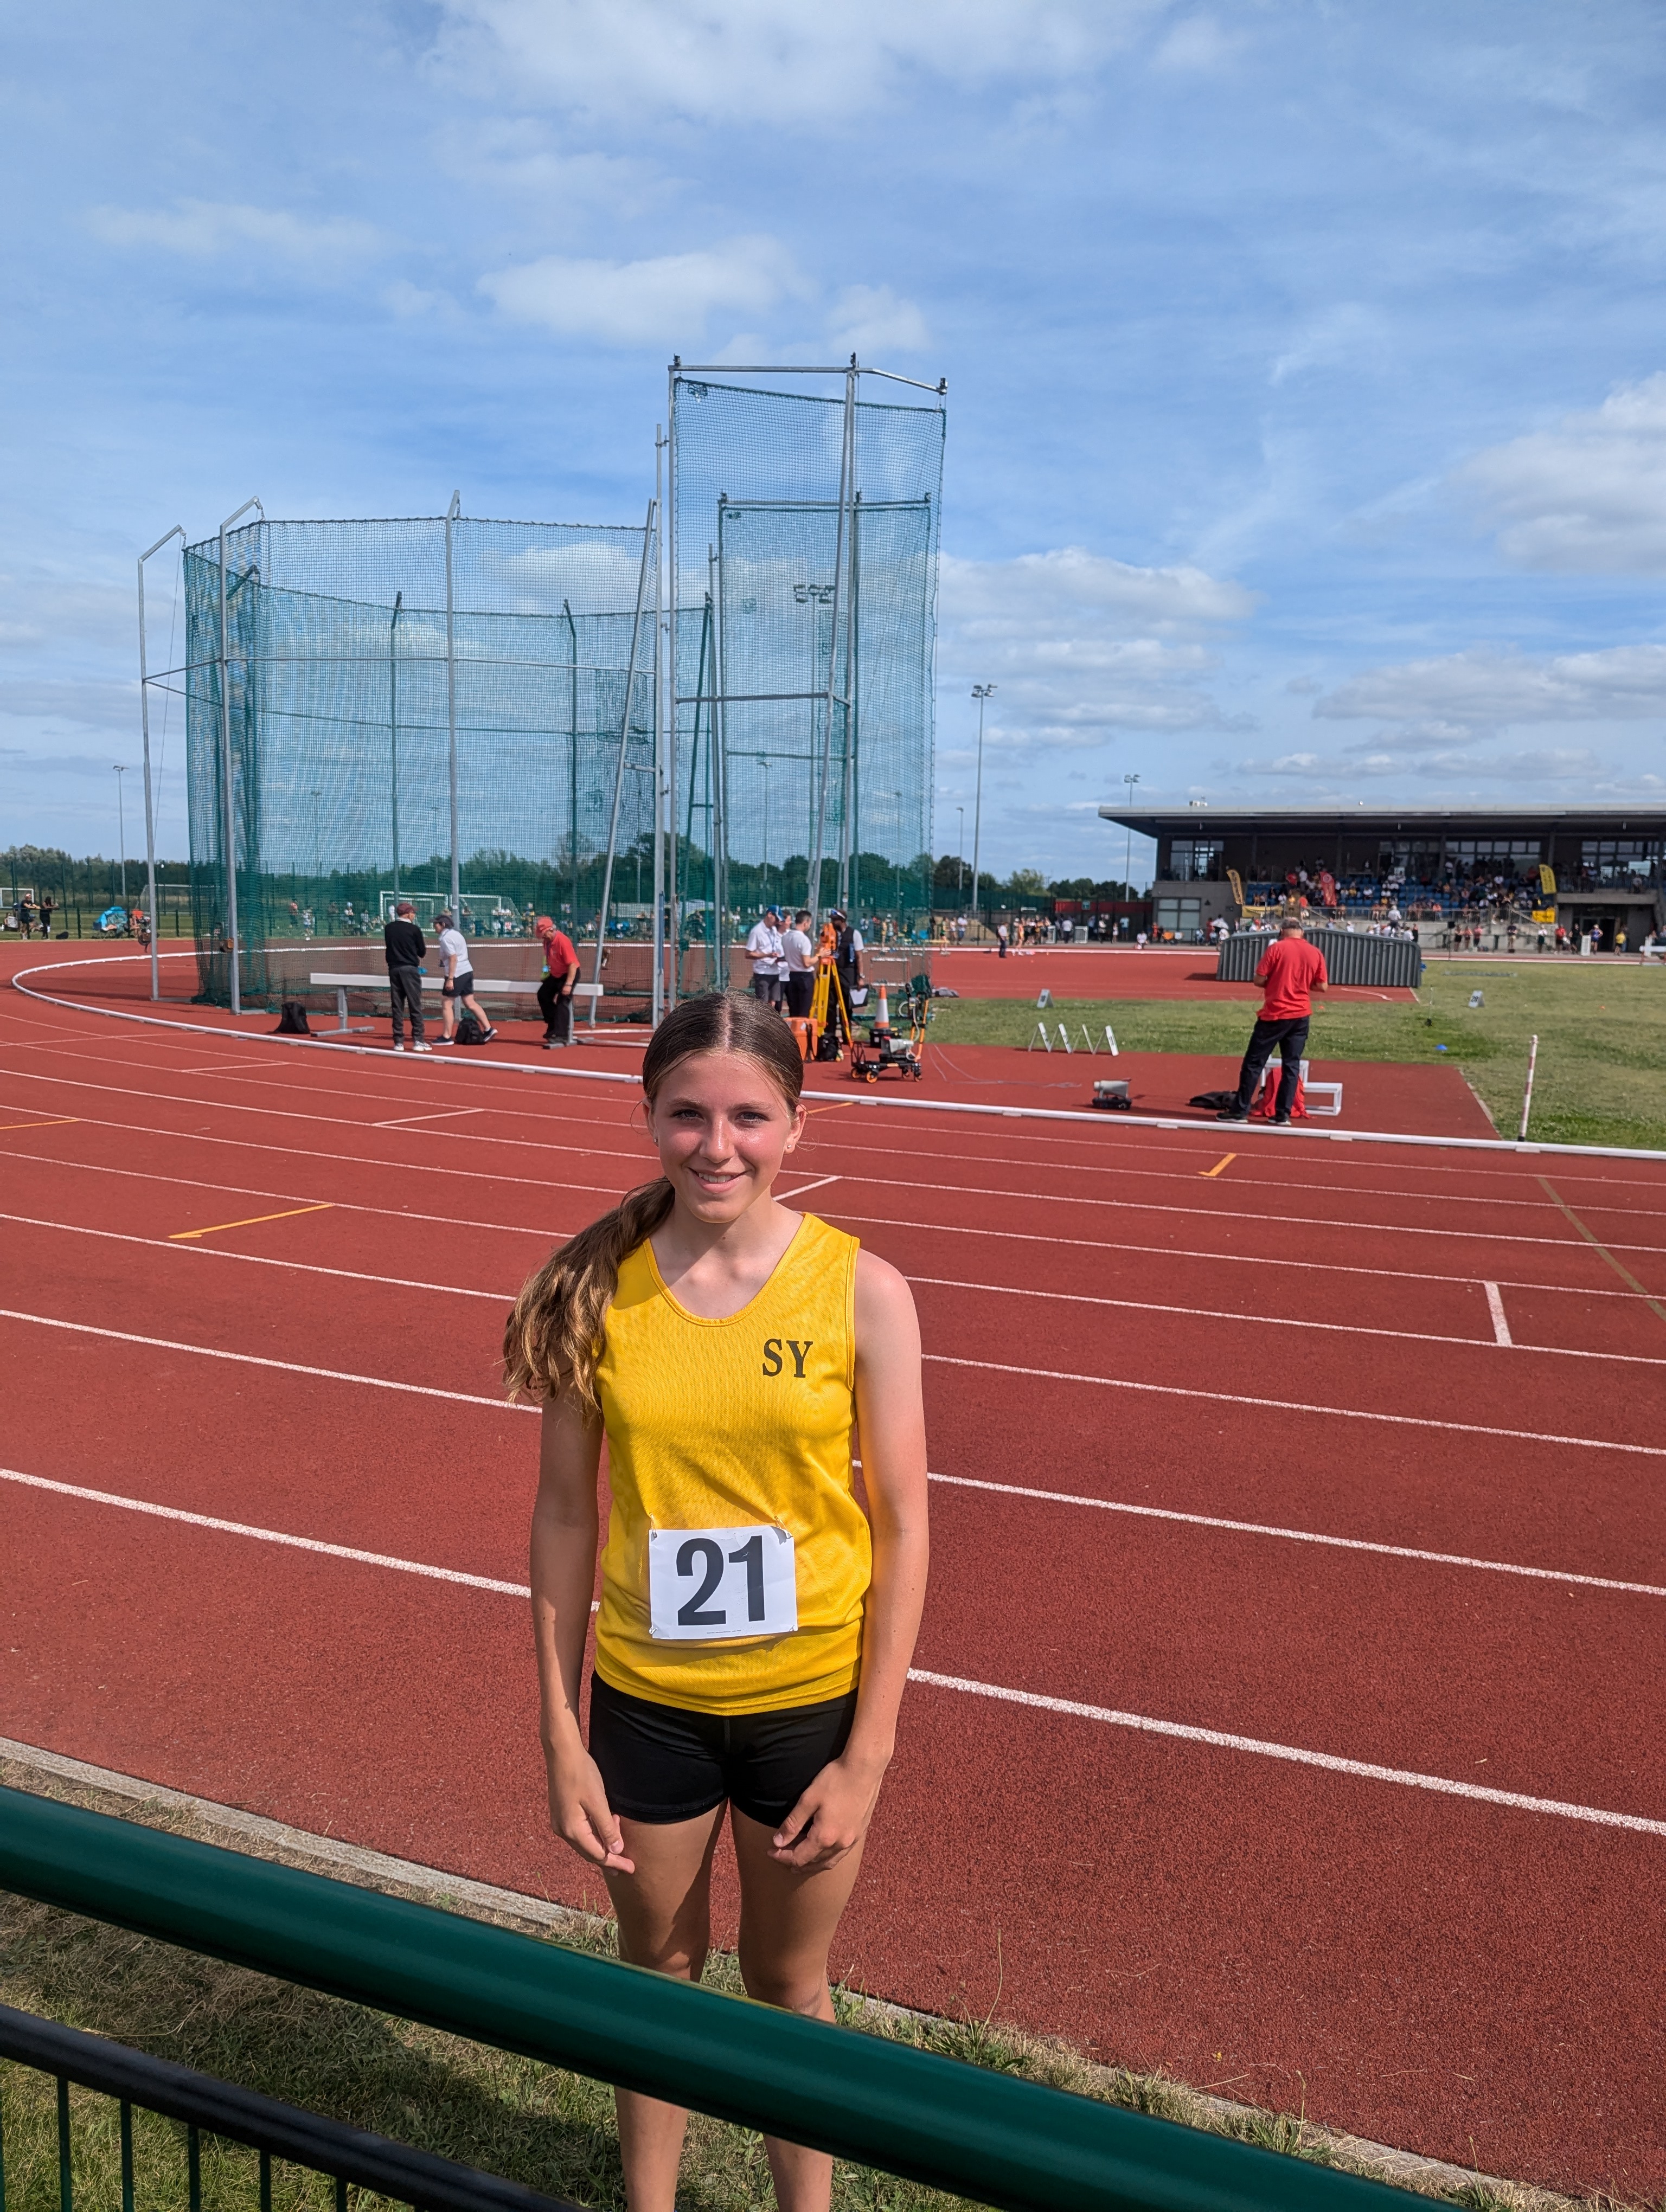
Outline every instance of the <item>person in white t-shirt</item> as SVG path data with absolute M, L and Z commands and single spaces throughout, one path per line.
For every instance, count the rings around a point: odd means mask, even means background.
M 814 951 L 808 931 L 811 917 L 808 908 L 797 911 L 791 927 L 783 932 L 781 939 L 785 969 L 786 1010 L 789 1017 L 806 1019 L 811 1012 L 814 986 Z
M 473 990 L 474 981 L 469 944 L 448 912 L 441 912 L 435 919 L 442 969 L 441 1003 L 442 1036 L 435 1042 L 441 1046 L 455 1045 L 459 1004 L 467 1006 L 484 1030 L 484 1041 L 489 1042 L 497 1035 Z
M 752 963 L 753 994 L 763 1003 L 779 1009 L 782 1004 L 787 969 L 781 928 L 781 916 L 778 908 L 769 908 L 747 936 L 745 951 Z

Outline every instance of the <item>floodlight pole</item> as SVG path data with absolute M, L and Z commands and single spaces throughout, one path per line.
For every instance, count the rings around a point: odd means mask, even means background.
M 666 696 L 661 550 L 656 536 L 654 546 L 654 596 L 653 822 L 653 971 L 649 1021 L 656 1030 L 666 1011 L 666 812 L 665 770 L 666 758 Z M 666 440 L 661 425 L 655 424 L 655 515 L 663 514 L 664 477 Z
M 154 1001 L 160 999 L 157 942 L 158 927 L 155 872 L 155 831 L 148 697 L 148 665 L 145 604 L 145 562 L 176 536 L 186 543 L 185 527 L 176 525 L 137 559 L 137 583 L 143 766 L 145 805 L 147 858 L 147 888 L 150 935 L 150 996 Z
M 119 850 L 123 908 L 125 912 L 127 898 L 127 885 L 125 871 L 124 787 L 122 780 L 127 771 L 125 764 L 112 764 L 118 781 L 119 823 Z
M 1124 895 L 1126 900 L 1131 901 L 1132 893 L 1131 875 L 1131 848 L 1132 823 L 1126 823 Z M 1140 779 L 1137 773 L 1125 774 L 1122 779 L 1128 790 L 1127 807 L 1131 813 L 1134 789 Z
M 258 496 L 251 497 L 221 525 L 218 535 L 218 588 L 220 695 L 226 878 L 226 917 L 229 960 L 230 1009 L 234 1017 L 241 1015 L 240 980 L 236 877 L 236 822 L 229 696 L 229 667 L 227 572 L 227 532 L 252 507 L 259 508 L 264 521 L 264 509 Z
M 964 906 L 964 805 L 958 805 L 956 809 L 958 819 L 957 898 Z
M 402 612 L 402 592 L 398 590 L 392 614 L 388 659 L 390 723 L 390 786 L 392 894 L 397 905 L 400 890 L 400 850 L 398 786 L 397 716 L 397 633 Z
M 828 788 L 830 781 L 834 708 L 837 694 L 838 649 L 842 581 L 847 545 L 846 520 L 854 477 L 854 416 L 859 368 L 854 352 L 846 369 L 840 477 L 832 594 L 829 669 L 825 697 L 822 756 L 807 890 L 813 931 L 819 921 L 822 861 L 824 849 Z M 847 705 L 847 732 L 850 708 Z
M 446 618 L 450 848 L 450 895 L 453 926 L 460 931 L 462 923 L 459 844 L 459 778 L 458 769 L 454 634 L 453 526 L 460 513 L 460 491 L 455 491 L 445 520 Z
M 974 848 L 972 866 L 972 903 L 975 913 L 979 911 L 980 887 L 981 820 L 981 793 L 983 751 L 985 702 L 997 687 L 994 683 L 973 685 L 970 696 L 978 702 L 979 712 L 975 805 Z
M 597 988 L 591 1000 L 590 1026 L 595 1027 L 600 991 L 607 922 L 617 849 L 617 831 L 626 767 L 641 627 L 647 593 L 650 556 L 654 548 L 657 502 L 651 500 L 648 507 L 629 658 L 598 928 L 598 941 L 593 979 Z

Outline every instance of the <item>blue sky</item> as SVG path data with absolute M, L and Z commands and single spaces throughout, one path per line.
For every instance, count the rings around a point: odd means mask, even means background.
M 138 760 L 132 559 L 174 520 L 202 536 L 252 491 L 272 516 L 440 513 L 455 486 L 471 514 L 634 521 L 648 495 L 667 358 L 862 358 L 950 384 L 939 726 L 939 848 L 971 805 L 972 682 L 993 681 L 983 831 L 988 865 L 1111 873 L 1123 842 L 1093 811 L 1134 773 L 1147 799 L 1577 801 L 1666 795 L 1666 349 L 1659 292 L 1666 243 L 1666 68 L 1657 5 L 1397 0 L 853 0 L 809 9 L 771 0 L 288 0 L 281 6 L 64 0 L 10 18 L 0 63 L 5 328 L 0 371 L 0 836 L 114 849 L 113 762 Z M 163 776 L 163 848 L 184 849 L 177 714 Z

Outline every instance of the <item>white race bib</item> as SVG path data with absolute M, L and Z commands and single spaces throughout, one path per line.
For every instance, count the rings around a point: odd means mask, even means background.
M 694 1641 L 777 1635 L 795 1631 L 798 1626 L 793 1540 L 784 1529 L 769 1524 L 723 1528 L 649 1530 L 648 1546 L 650 1631 L 654 1639 Z

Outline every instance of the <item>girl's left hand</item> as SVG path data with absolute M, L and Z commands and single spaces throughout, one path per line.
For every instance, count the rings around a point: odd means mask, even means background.
M 854 1760 L 849 1752 L 824 1767 L 808 1785 L 771 1841 L 769 1856 L 775 1863 L 806 1871 L 821 1870 L 836 1863 L 861 1842 L 871 1820 L 889 1761 Z

